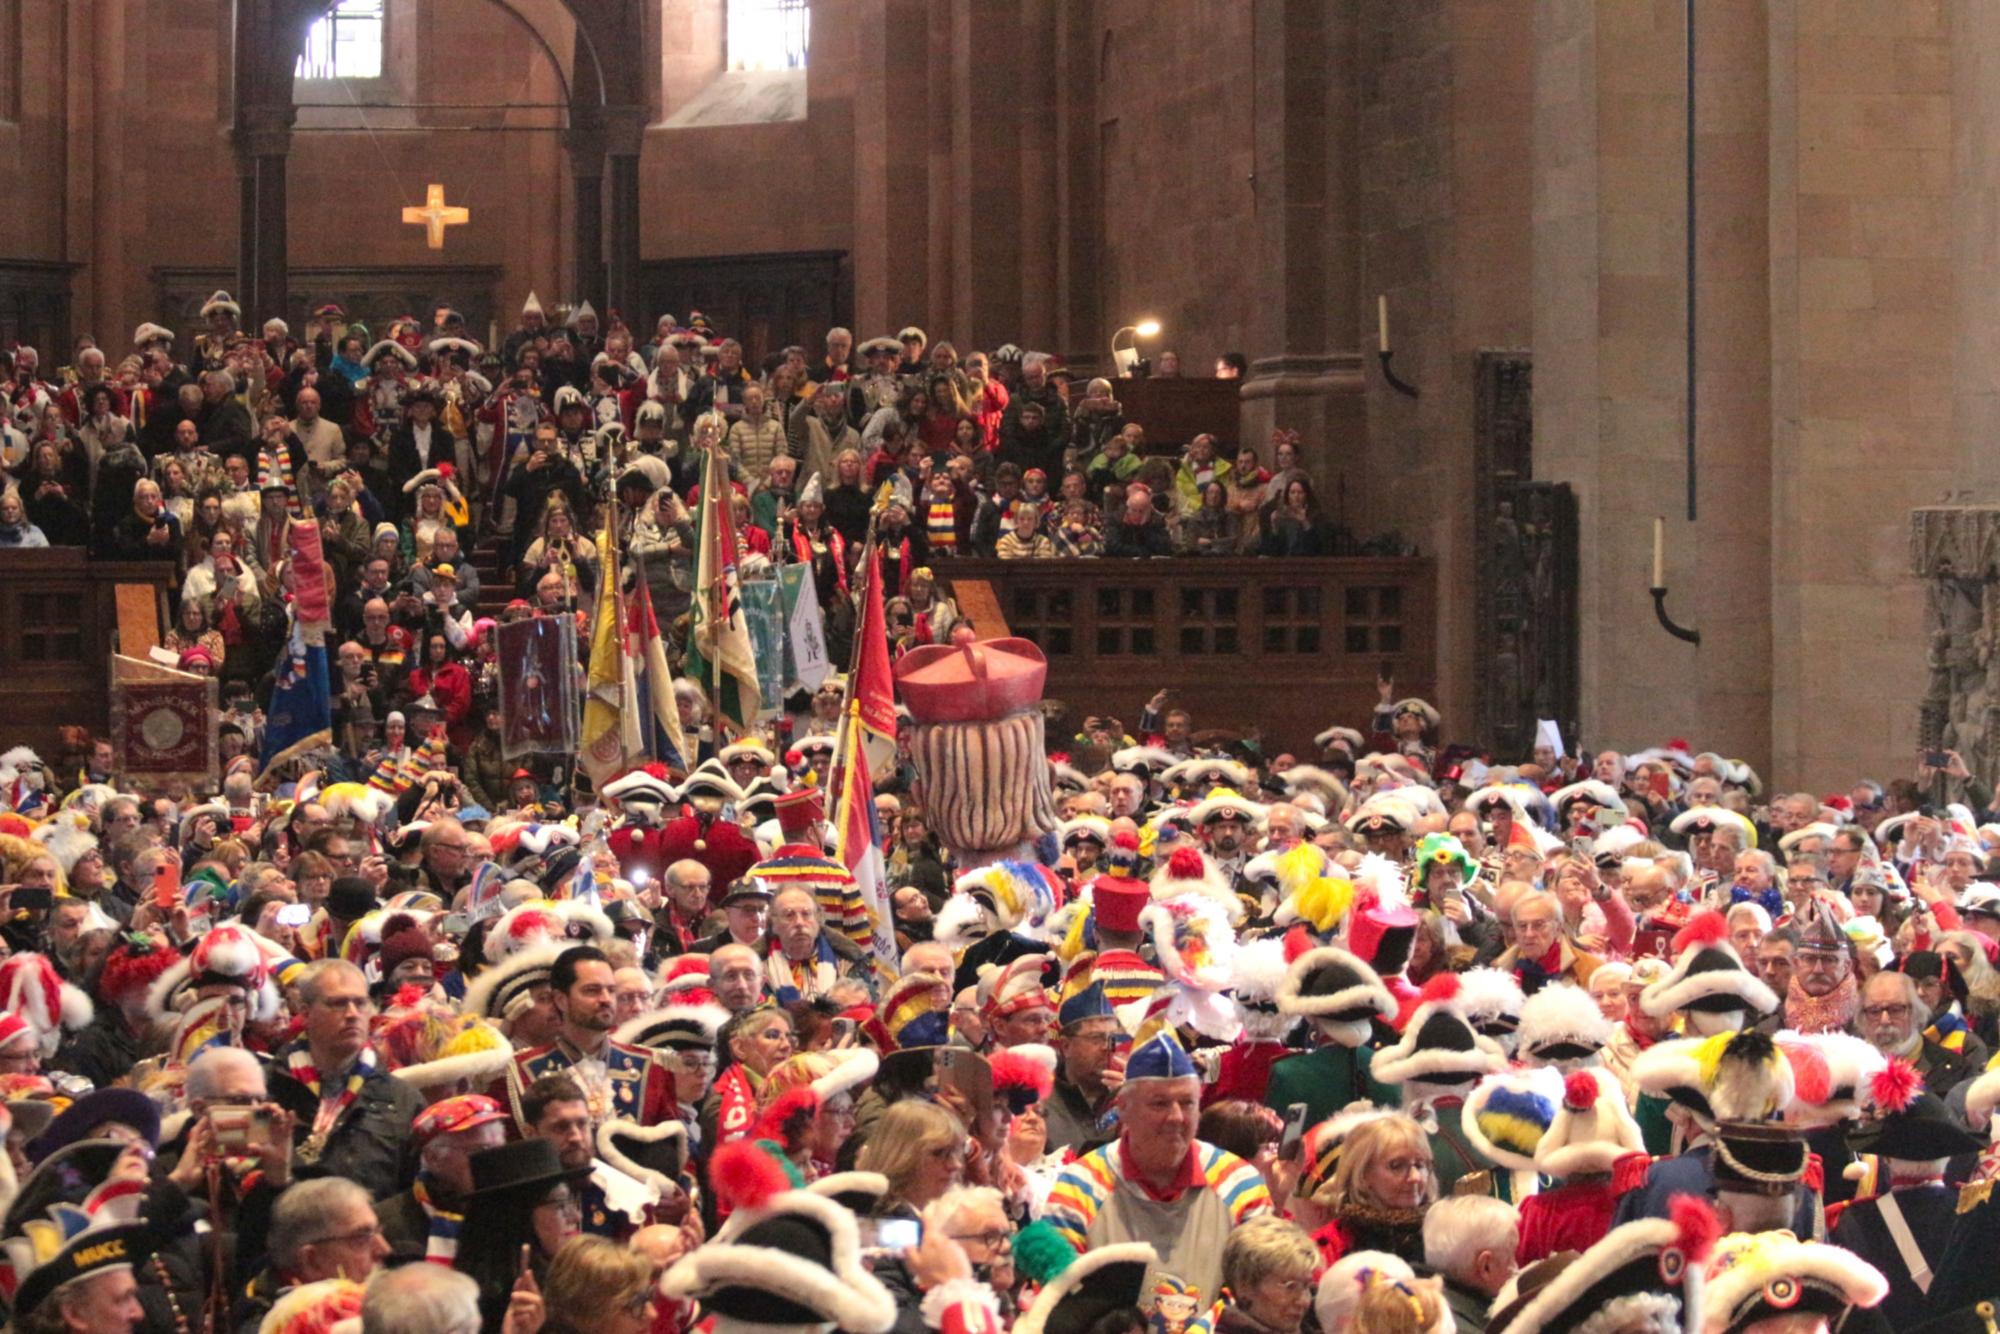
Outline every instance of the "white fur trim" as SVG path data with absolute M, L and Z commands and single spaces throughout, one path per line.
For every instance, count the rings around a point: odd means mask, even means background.
M 1381 1083 L 1421 1082 L 1426 1075 L 1471 1073 L 1481 1075 L 1494 1073 L 1506 1067 L 1507 1056 L 1497 1043 L 1473 1030 L 1463 1014 L 1455 1006 L 1432 1002 L 1419 1006 L 1410 1019 L 1398 1043 L 1378 1051 L 1371 1065 L 1371 1075 Z M 1472 1050 L 1424 1049 L 1417 1045 L 1422 1029 L 1431 1016 L 1441 1010 L 1455 1018 L 1473 1038 Z
M 686 1126 L 678 1120 L 671 1120 L 648 1126 L 620 1118 L 610 1118 L 598 1124 L 595 1139 L 598 1156 L 613 1167 L 648 1186 L 657 1194 L 665 1195 L 667 1188 L 679 1186 L 664 1174 L 644 1166 L 619 1149 L 615 1141 L 618 1137 L 652 1143 L 670 1139 L 680 1139 L 683 1162 L 687 1157 Z
M 933 926 L 933 938 L 956 952 L 991 934 L 997 927 L 988 909 L 969 894 L 955 893 L 937 914 Z
M 789 1191 L 774 1198 L 763 1208 L 737 1210 L 710 1241 L 676 1262 L 660 1280 L 660 1291 L 671 1298 L 706 1297 L 725 1287 L 742 1286 L 772 1293 L 818 1312 L 848 1334 L 886 1334 L 896 1319 L 896 1303 L 889 1291 L 861 1264 L 855 1215 L 835 1202 L 804 1191 Z M 780 1212 L 804 1214 L 825 1229 L 831 1240 L 831 1267 L 822 1267 L 784 1251 L 737 1241 L 750 1227 Z
M 1603 1016 L 1594 999 L 1580 987 L 1570 983 L 1555 983 L 1544 987 L 1532 997 L 1527 998 L 1520 1011 L 1516 1050 L 1525 1059 L 1539 1059 L 1536 1049 L 1553 1045 L 1574 1044 L 1598 1050 L 1609 1040 L 1614 1025 Z
M 832 1199 L 849 1194 L 865 1194 L 878 1199 L 886 1194 L 889 1188 L 888 1179 L 883 1174 L 863 1171 L 835 1172 L 809 1183 L 806 1189 L 812 1193 Z
M 1039 1292 L 1031 1306 L 1018 1317 L 1010 1334 L 1043 1334 L 1048 1319 L 1058 1305 L 1093 1275 L 1108 1267 L 1123 1264 L 1138 1264 L 1150 1267 L 1159 1262 L 1158 1252 L 1150 1245 L 1143 1242 L 1096 1246 L 1080 1256 Z M 1142 1291 L 1140 1298 L 1142 1305 L 1145 1295 Z
M 717 1002 L 696 1004 L 672 1004 L 642 1013 L 613 1031 L 613 1041 L 634 1045 L 650 1045 L 642 1040 L 641 1035 L 670 1020 L 683 1019 L 700 1024 L 712 1046 L 731 1016 L 729 1011 Z
M 1702 1090 L 1699 1063 L 1695 1052 L 1703 1039 L 1690 1037 L 1659 1041 L 1639 1054 L 1632 1062 L 1630 1073 L 1635 1086 L 1643 1091 L 1687 1105 L 1686 1097 L 1691 1093 L 1706 1105 L 1706 1093 Z M 1711 1113 L 1703 1119 L 1713 1122 Z
M 1244 1002 L 1274 1002 L 1279 991 L 1290 975 L 1290 966 L 1285 957 L 1283 939 L 1271 937 L 1245 943 L 1236 950 L 1233 965 L 1236 982 L 1235 993 L 1238 1000 Z
M 1649 1253 L 1655 1253 L 1677 1241 L 1678 1231 L 1672 1220 L 1648 1218 L 1615 1227 L 1535 1293 L 1507 1325 L 1509 1329 L 1540 1330 L 1572 1306 L 1591 1287 L 1615 1271 Z M 1511 1284 L 1496 1300 L 1492 1311 L 1496 1314 L 1513 1299 L 1514 1290 Z
M 822 1103 L 840 1094 L 849 1092 L 873 1080 L 879 1069 L 879 1057 L 872 1050 L 865 1048 L 849 1048 L 834 1054 L 837 1062 L 832 1070 L 812 1081 L 811 1088 Z
M 1384 1020 L 1393 1019 L 1399 1010 L 1398 1004 L 1373 968 L 1346 950 L 1331 945 L 1307 951 L 1293 961 L 1286 977 L 1276 991 L 1276 1001 L 1282 1013 L 1316 1018 L 1368 1005 Z M 1331 994 L 1306 996 L 1300 992 L 1307 975 L 1317 969 L 1336 962 L 1355 972 L 1361 981 Z
M 1644 1152 L 1641 1131 L 1626 1104 L 1621 1085 L 1604 1070 L 1579 1071 L 1597 1084 L 1598 1096 L 1590 1109 L 1573 1113 L 1558 1095 L 1558 1113 L 1536 1150 L 1533 1164 L 1539 1171 L 1556 1177 L 1609 1173 L 1616 1159 L 1629 1153 Z
M 498 1046 L 401 1067 L 390 1072 L 392 1076 L 417 1089 L 439 1088 L 470 1079 L 477 1087 L 501 1074 L 510 1062 L 514 1051 L 508 1046 Z
M 1717 995 L 1732 995 L 1744 1000 L 1744 1009 L 1769 1014 L 1778 1008 L 1779 1001 L 1769 987 L 1743 967 L 1733 948 L 1725 941 L 1690 944 L 1680 955 L 1669 975 L 1642 990 L 1641 1005 L 1650 1016 L 1661 1018 L 1698 1000 Z M 1705 949 L 1720 949 L 1739 962 L 1736 969 L 1712 969 L 1696 973 L 1687 971 L 1697 955 Z
M 1788 1240 L 1776 1233 L 1763 1233 L 1754 1246 L 1732 1254 L 1732 1263 L 1703 1279 L 1701 1304 L 1704 1328 L 1721 1328 L 1734 1324 L 1739 1314 L 1761 1300 L 1768 1284 L 1781 1277 L 1810 1281 L 1839 1293 L 1850 1306 L 1875 1307 L 1888 1293 L 1888 1283 L 1879 1270 L 1848 1250 L 1826 1244 Z
M 1474 1024 L 1503 1015 L 1520 1020 L 1527 1000 L 1518 981 L 1511 972 L 1489 967 L 1470 969 L 1460 976 L 1457 1005 Z
M 1495 1094 L 1504 1091 L 1536 1095 L 1549 1102 L 1552 1110 L 1551 1124 L 1560 1110 L 1563 1080 L 1558 1073 L 1545 1067 L 1501 1072 L 1483 1079 L 1466 1098 L 1460 1110 L 1461 1128 L 1476 1150 L 1492 1162 L 1516 1171 L 1533 1171 L 1542 1138 L 1546 1137 L 1547 1129 L 1538 1137 L 1536 1147 L 1525 1154 L 1496 1144 L 1485 1134 L 1477 1118 Z
M 496 992 L 507 983 L 534 969 L 548 970 L 561 949 L 550 944 L 524 949 L 481 971 L 467 986 L 461 1008 L 462 1012 L 495 1021 L 505 1019 L 506 1015 L 488 1014 L 487 1008 Z

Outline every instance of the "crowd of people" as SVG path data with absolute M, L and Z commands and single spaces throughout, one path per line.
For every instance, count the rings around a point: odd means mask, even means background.
M 1042 556 L 1036 470 L 1095 500 L 1135 451 L 1095 385 L 1073 407 L 1043 359 L 957 355 L 910 329 L 851 360 L 842 335 L 753 376 L 729 342 L 666 320 L 645 348 L 579 309 L 558 337 L 533 303 L 493 368 L 449 319 L 372 344 L 323 310 L 302 345 L 238 338 L 220 293 L 182 393 L 167 331 L 142 329 L 135 383 L 80 355 L 81 393 L 52 392 L 17 355 L 11 392 L 49 393 L 52 439 L 7 459 L 64 475 L 31 502 L 110 554 L 185 563 L 172 652 L 225 683 L 221 783 L 160 789 L 119 773 L 115 746 L 72 727 L 51 762 L 20 746 L 0 758 L 0 1289 L 13 1331 L 243 1331 L 969 1334 L 1781 1334 L 1970 1321 L 1993 1299 L 2000 1147 L 2000 820 L 1960 758 L 1830 795 L 1768 792 L 1749 765 L 1674 742 L 1628 754 L 1498 756 L 1453 744 L 1438 710 L 1383 683 L 1374 715 L 1335 723 L 1302 755 L 1206 731 L 1163 690 L 1131 727 L 1095 714 L 1066 742 L 1055 709 L 1019 711 L 1048 743 L 1007 776 L 1048 799 L 1011 849 L 963 844 L 970 784 L 900 732 L 862 818 L 830 807 L 849 681 L 831 676 L 767 733 L 737 734 L 678 689 L 687 763 L 641 763 L 597 786 L 505 761 L 490 639 L 462 554 L 475 534 L 498 533 L 523 616 L 587 616 L 607 531 L 685 600 L 703 447 L 728 450 L 748 563 L 759 531 L 815 570 L 834 627 L 872 511 L 899 643 L 973 645 L 930 561 L 953 548 Z M 293 516 L 322 529 L 340 634 L 331 744 L 260 767 L 271 655 L 294 619 L 283 569 Z M 1286 520 L 1229 492 L 1258 462 L 1217 463 L 1194 444 L 1192 483 L 1147 489 L 1145 527 L 1179 509 L 1183 536 L 1210 505 L 1274 534 Z M 836 855 L 873 836 L 880 882 Z
M 776 1329 L 1114 1334 L 1414 1334 L 1455 1329 L 1794 1334 L 1863 1322 L 1904 1328 L 1993 1298 L 1996 1069 L 1988 1071 L 2000 1012 L 2000 825 L 1957 759 L 1885 791 L 1765 794 L 1749 766 L 1678 745 L 1578 761 L 1543 750 L 1515 765 L 1439 746 L 1437 711 L 1387 684 L 1368 728 L 1330 727 L 1305 757 L 1192 744 L 1193 720 L 1162 693 L 1098 773 L 1051 753 L 1047 778 L 1062 815 L 1026 859 L 983 863 L 938 842 L 919 800 L 924 776 L 894 768 L 875 794 L 894 950 L 848 928 L 816 756 L 736 740 L 688 771 L 643 765 L 560 813 L 527 781 L 482 810 L 441 767 L 396 795 L 307 773 L 266 794 L 235 772 L 215 797 L 127 790 L 102 744 L 53 766 L 20 749 L 3 757 L 0 1091 L 7 1131 L 0 1278 L 16 1331 L 193 1330 L 652 1331 Z
M 1108 379 L 1074 380 L 1059 358 L 1010 345 L 966 353 L 913 327 L 860 343 L 837 327 L 816 348 L 786 347 L 750 368 L 741 345 L 699 315 L 661 317 L 649 336 L 582 304 L 553 321 L 532 294 L 501 346 L 481 347 L 452 308 L 395 319 L 377 333 L 329 304 L 295 337 L 283 319 L 241 330 L 239 304 L 219 291 L 201 309 L 207 327 L 191 339 L 142 323 L 122 358 L 83 335 L 68 366 L 48 367 L 32 346 L 0 351 L 0 546 L 86 546 L 101 556 L 175 563 L 177 638 L 191 668 L 251 682 L 270 667 L 284 639 L 286 516 L 312 513 L 345 606 L 341 634 L 358 639 L 370 601 L 384 603 L 387 631 L 415 658 L 441 633 L 446 656 L 472 667 L 481 591 L 473 553 L 490 541 L 524 609 L 587 594 L 596 576 L 600 507 L 616 496 L 619 539 L 647 559 L 656 601 L 676 614 L 687 609 L 690 519 L 705 438 L 726 448 L 742 555 L 812 564 L 823 609 L 850 588 L 877 487 L 900 478 L 894 506 L 879 521 L 902 600 L 918 570 L 958 556 L 1023 558 L 1345 553 L 1352 542 L 1316 498 L 1294 434 L 1274 436 L 1265 455 L 1204 435 L 1160 453 L 1123 411 Z M 1179 358 L 1166 352 L 1150 370 L 1176 377 Z M 1220 359 L 1217 375 L 1239 376 L 1242 357 Z

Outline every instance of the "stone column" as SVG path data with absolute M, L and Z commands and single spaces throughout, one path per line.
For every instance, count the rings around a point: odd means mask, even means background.
M 639 237 L 639 168 L 644 128 L 643 108 L 616 108 L 608 126 L 608 191 L 606 220 L 608 261 L 605 294 L 606 309 L 618 309 L 634 332 L 649 326 L 654 313 L 636 308 L 641 299 Z
M 1253 118 L 1258 127 L 1255 162 L 1256 228 L 1247 241 L 1255 260 L 1245 268 L 1260 288 L 1252 346 L 1260 352 L 1242 389 L 1241 435 L 1269 459 L 1265 443 L 1274 427 L 1299 431 L 1306 465 L 1318 481 L 1324 505 L 1331 511 L 1355 484 L 1347 465 L 1357 452 L 1340 446 L 1358 441 L 1365 431 L 1363 363 L 1358 352 L 1346 346 L 1353 334 L 1351 198 L 1335 189 L 1335 164 L 1347 143 L 1348 107 L 1336 93 L 1335 56 L 1349 52 L 1352 14 L 1309 0 L 1257 0 L 1253 24 Z
M 296 110 L 288 103 L 281 106 L 261 106 L 240 108 L 234 139 L 239 164 L 240 204 L 237 299 L 243 310 L 242 327 L 253 331 L 271 317 L 288 318 L 288 273 L 287 162 Z
M 592 104 L 572 104 L 565 143 L 569 152 L 575 207 L 575 254 L 572 291 L 568 295 L 569 304 L 580 305 L 586 300 L 593 301 L 602 317 L 607 300 L 604 249 L 604 176 L 606 156 L 607 122 L 604 107 Z

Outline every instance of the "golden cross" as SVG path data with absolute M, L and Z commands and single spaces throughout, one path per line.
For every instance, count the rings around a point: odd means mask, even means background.
M 440 184 L 428 184 L 426 204 L 422 207 L 407 207 L 402 210 L 402 221 L 406 224 L 420 224 L 426 226 L 428 248 L 436 250 L 443 247 L 446 226 L 469 223 L 469 209 L 462 207 L 446 207 L 444 200 L 444 187 Z

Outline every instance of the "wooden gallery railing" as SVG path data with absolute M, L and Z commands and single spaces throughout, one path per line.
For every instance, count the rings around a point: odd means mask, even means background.
M 102 736 L 108 723 L 111 653 L 120 650 L 142 658 L 165 626 L 165 595 L 175 571 L 171 563 L 91 560 L 81 548 L 0 549 L 0 738 L 0 746 L 31 744 L 46 761 L 57 759 L 57 727 L 76 723 Z M 121 643 L 119 631 L 122 618 L 126 631 Z
M 999 616 L 1008 632 L 1035 641 L 1050 660 L 1048 694 L 1067 704 L 1066 731 L 1072 735 L 1088 714 L 1112 713 L 1135 733 L 1142 705 L 1162 686 L 1192 713 L 1195 729 L 1259 730 L 1268 753 L 1311 754 L 1313 735 L 1337 722 L 1366 730 L 1377 696 L 1378 671 L 1394 673 L 1398 695 L 1433 693 L 1436 680 L 1435 567 L 1429 558 L 1342 558 L 1319 559 L 1187 558 L 1144 560 L 941 561 L 936 568 L 984 636 L 1002 631 L 979 621 Z

